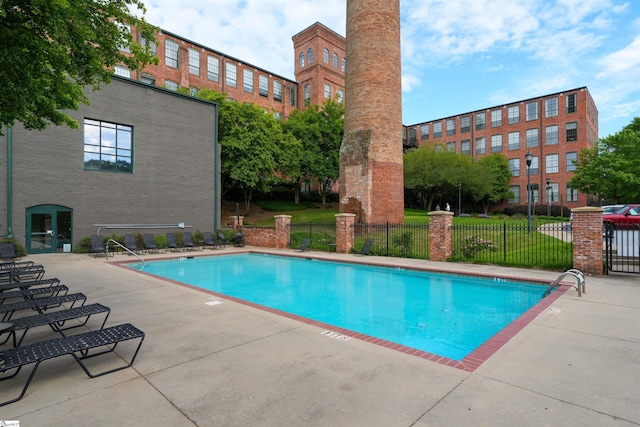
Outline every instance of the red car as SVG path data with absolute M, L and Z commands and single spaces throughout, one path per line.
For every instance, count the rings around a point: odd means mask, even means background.
M 640 204 L 633 204 L 629 205 L 626 205 L 617 211 L 603 214 L 603 223 L 605 229 L 640 229 Z

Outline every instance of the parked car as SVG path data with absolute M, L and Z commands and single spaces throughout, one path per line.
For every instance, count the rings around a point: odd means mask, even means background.
M 633 229 L 637 228 L 640 229 L 640 204 L 631 204 L 623 207 L 612 213 L 603 213 L 603 227 L 610 230 L 621 229 Z
M 626 206 L 625 205 L 619 204 L 617 205 L 608 205 L 602 206 L 603 212 L 603 214 L 614 213 L 619 210 Z

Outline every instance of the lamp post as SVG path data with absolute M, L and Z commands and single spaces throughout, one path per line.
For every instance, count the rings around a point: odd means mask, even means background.
M 547 205 L 547 222 L 551 221 L 550 220 L 550 207 L 552 196 L 551 191 L 552 187 L 548 176 L 546 179 L 546 185 Z
M 461 183 L 459 183 L 458 186 L 458 216 L 461 217 Z
M 530 167 L 532 162 L 533 156 L 528 150 L 525 156 L 525 158 L 527 169 L 527 210 L 528 230 L 529 234 L 531 231 L 531 205 L 530 182 Z

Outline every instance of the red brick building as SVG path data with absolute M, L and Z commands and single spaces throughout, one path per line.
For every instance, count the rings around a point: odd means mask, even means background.
M 503 203 L 501 208 L 511 204 L 526 204 L 527 169 L 526 152 L 532 153 L 530 171 L 532 202 L 546 204 L 548 199 L 555 205 L 562 205 L 570 208 L 588 205 L 587 196 L 569 187 L 567 183 L 572 176 L 579 153 L 583 148 L 594 147 L 598 140 L 598 111 L 587 87 L 574 89 L 487 108 L 405 127 L 405 148 L 429 145 L 468 156 L 479 157 L 495 153 L 502 153 L 507 157 L 512 174 L 510 185 L 513 197 Z

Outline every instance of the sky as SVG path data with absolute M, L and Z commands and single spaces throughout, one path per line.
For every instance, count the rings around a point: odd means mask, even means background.
M 410 125 L 585 86 L 589 89 L 599 111 L 599 137 L 605 137 L 619 131 L 636 117 L 640 117 L 640 0 L 400 0 L 402 65 L 403 124 Z M 145 19 L 160 28 L 287 78 L 294 79 L 294 55 L 292 37 L 317 21 L 344 36 L 346 32 L 346 0 L 144 0 L 146 8 Z

